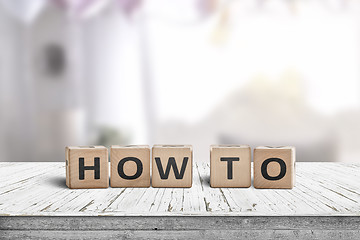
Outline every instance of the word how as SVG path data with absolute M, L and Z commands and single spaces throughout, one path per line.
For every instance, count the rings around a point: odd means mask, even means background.
M 73 189 L 84 188 L 105 188 L 109 187 L 108 149 L 103 146 L 90 146 L 86 147 L 66 147 L 66 183 L 68 187 Z M 251 148 L 246 145 L 211 145 L 210 150 L 210 187 L 228 187 L 247 188 L 251 186 Z M 152 187 L 174 188 L 175 187 L 188 188 L 192 187 L 192 170 L 193 154 L 191 145 L 154 145 L 152 149 Z M 295 147 L 256 147 L 254 151 L 254 161 L 253 172 L 255 188 L 293 188 L 295 179 Z M 110 187 L 150 187 L 150 147 L 146 145 L 133 145 L 129 146 L 110 146 Z

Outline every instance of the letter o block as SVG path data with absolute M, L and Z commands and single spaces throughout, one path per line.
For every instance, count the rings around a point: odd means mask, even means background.
M 177 187 L 186 188 L 190 188 L 192 185 L 192 157 L 193 157 L 191 145 L 154 145 L 152 149 L 152 187 L 160 187 L 173 188 Z
M 247 145 L 212 145 L 210 148 L 210 185 L 215 188 L 222 187 L 243 187 L 247 188 L 251 186 L 251 148 Z
M 125 146 L 111 146 L 110 151 L 111 173 L 110 179 L 110 183 L 111 187 L 150 187 L 150 149 L 148 145 L 129 145 Z
M 290 189 L 294 187 L 295 181 L 295 147 L 258 147 L 254 149 L 254 188 L 281 189 Z
M 107 188 L 109 185 L 108 160 L 108 149 L 103 146 L 89 146 L 81 147 L 71 146 L 65 148 L 66 162 L 66 184 L 69 188 L 73 189 L 90 188 Z

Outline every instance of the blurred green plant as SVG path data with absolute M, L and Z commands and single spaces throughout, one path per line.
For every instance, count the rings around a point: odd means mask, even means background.
M 98 145 L 108 146 L 115 145 L 129 144 L 129 143 L 131 139 L 130 134 L 126 133 L 124 132 L 126 131 L 122 131 L 117 128 L 110 126 L 100 126 L 98 131 L 98 135 L 96 143 Z

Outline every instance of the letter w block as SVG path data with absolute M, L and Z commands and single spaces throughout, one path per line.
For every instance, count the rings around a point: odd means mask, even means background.
M 192 185 L 192 146 L 188 145 L 154 145 L 152 149 L 152 187 L 158 187 L 175 188 L 173 187 L 190 188 Z

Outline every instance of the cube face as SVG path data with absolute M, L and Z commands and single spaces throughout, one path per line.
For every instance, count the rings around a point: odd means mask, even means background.
M 164 187 L 171 188 L 175 187 L 190 188 L 192 185 L 192 157 L 193 157 L 191 145 L 155 145 L 152 149 L 152 187 Z
M 210 148 L 210 183 L 211 187 L 246 187 L 246 188 L 251 186 L 251 148 L 247 145 L 212 145 Z
M 290 189 L 294 187 L 295 179 L 295 147 L 257 147 L 254 151 L 254 187 L 257 188 L 280 189 Z
M 88 146 L 86 147 L 66 147 L 66 183 L 68 187 L 73 189 L 88 188 L 106 188 L 109 186 L 108 151 L 106 147 L 100 146 Z
M 129 146 L 111 146 L 110 152 L 111 170 L 110 183 L 111 187 L 150 187 L 150 149 L 148 145 L 135 145 Z

